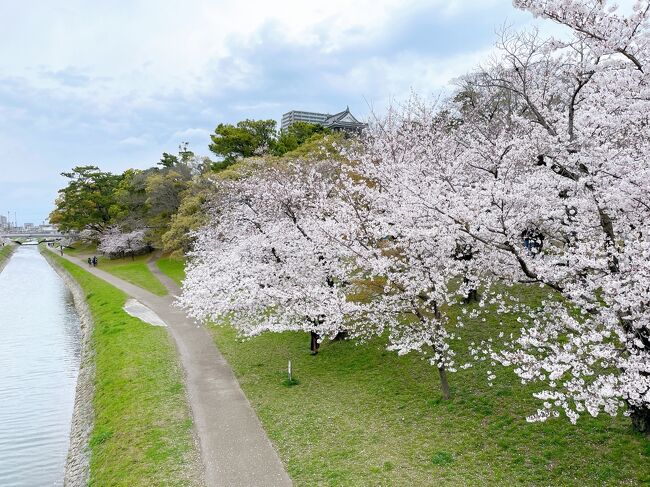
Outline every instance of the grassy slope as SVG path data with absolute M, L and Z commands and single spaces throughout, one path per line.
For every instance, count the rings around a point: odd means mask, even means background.
M 91 439 L 91 486 L 124 486 L 199 485 L 199 460 L 192 434 L 192 423 L 182 382 L 182 375 L 173 345 L 165 329 L 148 325 L 126 314 L 122 309 L 127 295 L 89 274 L 81 268 L 62 259 L 55 257 L 83 288 L 94 319 L 93 343 L 96 355 L 96 391 L 94 401 L 95 423 Z
M 95 244 L 91 244 L 80 242 L 75 242 L 72 246 L 65 248 L 65 253 L 73 256 L 77 256 L 89 254 L 93 255 L 97 253 L 96 246 Z
M 157 265 L 160 270 L 166 275 L 176 282 L 180 286 L 185 276 L 184 265 L 185 267 L 185 259 L 166 258 L 162 258 L 157 261 Z
M 149 291 L 156 295 L 163 296 L 167 294 L 167 290 L 157 278 L 152 274 L 147 265 L 148 255 L 138 256 L 133 259 L 130 257 L 110 260 L 97 254 L 96 247 L 97 246 L 77 243 L 73 247 L 66 249 L 64 253 L 82 258 L 92 255 L 98 255 L 98 267 L 124 280 Z
M 147 261 L 150 257 L 148 254 L 142 256 L 138 256 L 133 259 L 130 257 L 110 260 L 106 258 L 99 258 L 98 267 L 122 279 L 149 291 L 156 295 L 163 296 L 167 294 L 167 290 L 164 286 L 155 276 L 150 270 L 147 265 Z
M 15 246 L 11 245 L 5 245 L 1 247 L 0 248 L 0 263 L 4 262 L 10 255 L 13 251 Z
M 308 336 L 299 333 L 269 334 L 241 343 L 229 327 L 212 327 L 216 343 L 234 369 L 246 394 L 256 409 L 266 429 L 279 451 L 296 485 L 392 485 L 638 485 L 650 481 L 650 442 L 632 431 L 626 418 L 582 417 L 575 428 L 563 418 L 541 424 L 528 424 L 523 418 L 537 409 L 531 386 L 523 387 L 512 374 L 497 368 L 499 377 L 490 389 L 485 378 L 488 367 L 477 367 L 450 375 L 453 398 L 450 402 L 441 401 L 436 371 L 415 355 L 400 357 L 384 350 L 381 338 L 361 347 L 349 342 L 326 343 L 317 357 L 308 356 Z M 474 323 L 465 330 L 467 340 L 479 340 L 495 322 Z M 287 387 L 282 384 L 289 357 L 293 362 L 297 386 Z M 533 294 L 525 299 L 540 299 Z

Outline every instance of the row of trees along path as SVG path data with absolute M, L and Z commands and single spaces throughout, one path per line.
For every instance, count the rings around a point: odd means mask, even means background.
M 650 156 L 650 2 L 638 0 L 631 9 L 618 10 L 603 0 L 514 0 L 514 6 L 562 26 L 561 38 L 546 38 L 536 30 L 516 32 L 506 28 L 500 35 L 494 56 L 481 68 L 459 80 L 455 96 L 430 103 L 416 97 L 373 119 L 356 144 L 341 147 L 341 156 L 276 163 L 268 159 L 241 179 L 216 182 L 205 212 L 209 221 L 197 232 L 180 301 L 190 315 L 202 321 L 228 320 L 244 337 L 293 330 L 312 332 L 314 353 L 319 340 L 346 332 L 349 339 L 363 342 L 372 337 L 387 337 L 387 348 L 400 354 L 420 353 L 438 370 L 443 398 L 449 398 L 448 373 L 482 362 L 490 366 L 486 378 L 491 385 L 499 365 L 511 369 L 523 383 L 535 385 L 539 408 L 527 418 L 535 422 L 565 416 L 574 424 L 581 415 L 627 414 L 638 431 L 650 433 Z M 459 301 L 479 297 L 478 305 L 455 314 Z M 528 300 L 525 291 L 540 288 L 546 293 L 542 300 Z M 473 329 L 490 336 L 473 342 Z M 505 322 L 516 318 L 516 330 Z

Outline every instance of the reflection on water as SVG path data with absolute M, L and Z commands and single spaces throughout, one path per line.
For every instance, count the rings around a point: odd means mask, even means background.
M 8 264 L 0 274 L 0 487 L 25 486 L 54 486 L 62 484 L 63 472 L 68 446 L 70 426 L 79 361 L 80 349 L 79 322 L 69 290 L 40 254 L 35 246 L 22 246 L 16 251 Z

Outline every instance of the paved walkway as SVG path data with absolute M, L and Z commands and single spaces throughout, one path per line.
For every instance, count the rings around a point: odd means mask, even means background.
M 113 285 L 152 309 L 166 324 L 174 340 L 185 375 L 186 388 L 198 438 L 205 471 L 206 485 L 236 487 L 240 486 L 271 487 L 291 486 L 291 482 L 277 454 L 235 378 L 229 365 L 215 346 L 212 338 L 208 332 L 190 321 L 181 310 L 173 306 L 174 297 L 180 291 L 177 285 L 160 271 L 153 262 L 149 263 L 150 268 L 169 290 L 171 295 L 160 297 L 116 277 L 100 269 L 88 267 L 84 260 L 64 255 L 65 258 Z

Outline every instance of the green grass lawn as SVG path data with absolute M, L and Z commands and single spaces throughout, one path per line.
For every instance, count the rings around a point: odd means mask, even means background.
M 531 396 L 534 386 L 522 386 L 516 377 L 505 369 L 491 368 L 499 373 L 493 387 L 486 385 L 486 367 L 481 366 L 451 374 L 449 378 L 453 397 L 449 402 L 441 400 L 437 371 L 416 355 L 400 356 L 384 350 L 382 338 L 361 346 L 350 342 L 326 342 L 315 358 L 308 354 L 309 336 L 299 333 L 269 334 L 241 342 L 229 326 L 213 326 L 211 330 L 219 348 L 233 367 L 244 391 L 256 410 L 297 486 L 359 486 L 574 485 L 650 485 L 650 441 L 632 431 L 627 418 L 582 417 L 574 427 L 564 418 L 543 423 L 526 423 L 525 416 L 536 411 L 537 403 Z M 465 333 L 468 341 L 483 338 L 494 323 L 488 323 L 468 325 Z M 288 388 L 284 383 L 288 358 L 292 360 L 297 385 Z M 539 299 L 539 291 L 533 290 L 527 300 Z
M 9 258 L 14 249 L 14 245 L 8 244 L 1 247 L 0 248 L 0 263 L 2 263 Z
M 157 265 L 160 270 L 166 275 L 176 282 L 181 287 L 182 281 L 185 277 L 185 259 L 171 258 L 162 258 L 157 261 Z
M 116 288 L 93 276 L 79 267 L 58 257 L 53 256 L 83 288 L 94 319 L 92 342 L 96 356 L 96 388 L 94 400 L 95 422 L 90 442 L 91 454 L 91 485 L 100 487 L 109 486 L 182 486 L 200 485 L 200 460 L 192 434 L 192 421 L 185 394 L 180 366 L 167 331 L 163 328 L 151 326 L 125 313 L 122 308 L 127 296 Z
M 97 253 L 97 245 L 83 242 L 74 242 L 71 246 L 64 249 L 65 253 L 72 256 L 78 256 L 88 254 L 93 254 L 93 255 Z
M 118 259 L 109 259 L 98 254 L 94 244 L 86 244 L 78 242 L 69 248 L 65 249 L 65 253 L 72 256 L 83 258 L 89 255 L 96 255 L 98 259 L 98 267 L 124 280 L 160 296 L 166 295 L 167 291 L 163 284 L 159 281 L 149 269 L 147 263 L 150 255 L 137 256 L 133 259 L 129 257 Z
M 163 296 L 167 294 L 167 290 L 164 286 L 155 276 L 150 270 L 146 264 L 151 255 L 138 256 L 133 259 L 130 257 L 118 259 L 110 259 L 98 256 L 98 268 L 106 271 L 124 280 L 149 291 L 159 296 Z

